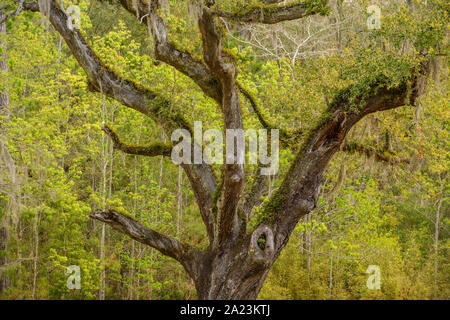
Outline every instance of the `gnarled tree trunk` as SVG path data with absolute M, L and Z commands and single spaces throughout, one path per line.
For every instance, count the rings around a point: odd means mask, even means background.
M 416 85 L 419 72 L 415 71 L 397 87 L 391 87 L 375 81 L 370 90 L 351 100 L 352 87 L 332 99 L 320 123 L 306 135 L 300 129 L 291 134 L 280 130 L 281 146 L 290 148 L 292 143 L 304 141 L 281 184 L 263 207 L 260 223 L 251 233 L 246 230 L 252 208 L 260 204 L 260 189 L 265 187 L 265 179 L 257 172 L 249 192 L 244 193 L 247 182 L 243 165 L 236 161 L 223 165 L 223 177 L 219 183 L 210 164 L 181 164 L 193 190 L 208 236 L 209 249 L 199 250 L 174 238 L 159 233 L 146 227 L 127 215 L 111 210 L 106 210 L 92 213 L 91 217 L 107 224 L 114 228 L 180 262 L 194 282 L 200 299 L 256 299 L 268 272 L 286 244 L 298 221 L 316 207 L 324 172 L 333 155 L 338 152 L 349 130 L 365 116 L 371 113 L 414 104 L 417 94 Z M 153 37 L 156 58 L 169 65 L 193 80 L 205 95 L 216 101 L 224 119 L 224 129 L 243 129 L 239 93 L 249 100 L 262 126 L 268 130 L 277 129 L 265 120 L 255 100 L 237 81 L 237 68 L 235 59 L 222 48 L 223 29 L 218 23 L 217 17 L 234 21 L 250 23 L 254 22 L 271 24 L 326 12 L 326 4 L 310 7 L 308 2 L 275 6 L 273 5 L 250 8 L 244 13 L 225 12 L 211 7 L 213 0 L 199 6 L 198 23 L 203 46 L 203 60 L 198 59 L 170 42 L 164 21 L 159 14 L 159 0 L 120 0 L 122 7 L 148 26 Z M 48 18 L 55 29 L 64 39 L 72 53 L 86 73 L 91 91 L 98 91 L 159 122 L 169 137 L 174 129 L 185 129 L 192 132 L 190 123 L 170 100 L 148 89 L 142 89 L 104 65 L 96 55 L 79 31 L 67 28 L 67 14 L 52 2 Z M 164 143 L 157 143 L 147 146 L 134 146 L 124 143 L 109 126 L 105 125 L 103 129 L 111 138 L 116 148 L 129 154 L 145 156 L 170 156 L 172 146 Z M 40 6 L 34 2 L 26 2 L 25 10 L 38 11 Z M 357 101 L 361 108 L 350 108 L 351 101 Z M 271 1 L 265 3 L 277 3 L 282 1 Z

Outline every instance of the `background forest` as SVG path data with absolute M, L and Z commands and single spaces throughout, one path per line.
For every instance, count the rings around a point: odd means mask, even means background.
M 364 79 L 378 73 L 395 80 L 419 50 L 432 57 L 428 72 L 429 81 L 417 105 L 369 115 L 352 129 L 342 150 L 333 159 L 326 173 L 317 208 L 300 223 L 269 275 L 259 296 L 263 299 L 450 299 L 449 230 L 449 160 L 450 122 L 447 36 L 449 4 L 446 0 L 341 1 L 330 0 L 328 12 L 300 20 L 273 25 L 225 24 L 227 31 L 226 46 L 239 62 L 239 80 L 259 103 L 265 118 L 283 128 L 312 128 L 327 104 L 327 94 L 344 87 L 356 79 Z M 63 40 L 40 14 L 25 11 L 0 26 L 0 299 L 196 299 L 194 284 L 177 262 L 88 217 L 89 213 L 101 208 L 112 207 L 127 213 L 146 225 L 200 247 L 207 246 L 206 235 L 190 185 L 183 171 L 166 158 L 130 156 L 114 149 L 112 142 L 101 130 L 103 122 L 111 124 L 128 143 L 145 144 L 156 139 L 170 141 L 157 124 L 111 99 L 89 90 L 85 74 L 72 56 Z M 191 118 L 202 122 L 210 128 L 222 128 L 222 119 L 212 99 L 208 98 L 186 77 L 155 59 L 148 30 L 113 0 L 64 0 L 66 7 L 73 3 L 81 8 L 81 31 L 98 55 L 115 71 L 168 96 Z M 171 36 L 179 46 L 200 56 L 201 47 L 194 19 L 196 13 L 194 1 L 166 0 L 164 12 Z M 277 176 L 267 177 L 268 190 L 260 200 L 267 199 L 277 188 L 294 153 L 284 149 L 280 155 L 280 170 Z M 68 290 L 66 268 L 75 264 L 81 268 L 81 290 Z M 370 264 L 380 266 L 381 289 L 368 290 L 366 270 Z M 367 25 L 369 4 L 381 7 L 381 29 L 370 30 Z M 251 104 L 242 99 L 243 115 L 246 127 L 261 128 Z M 239 10 L 258 1 L 221 0 L 218 5 L 230 10 Z M 1 0 L 0 5 L 13 4 L 14 0 Z

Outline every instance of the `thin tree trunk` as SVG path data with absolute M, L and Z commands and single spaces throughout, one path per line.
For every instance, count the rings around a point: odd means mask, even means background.
M 3 268 L 6 268 L 7 264 L 7 260 L 5 255 L 3 253 L 0 257 L 0 296 L 4 291 L 4 290 L 8 288 L 8 279 L 6 275 L 2 272 Z M 8 247 L 7 242 L 8 242 L 7 229 L 7 228 L 8 227 L 4 226 L 0 227 L 0 251 L 6 251 Z
M 328 295 L 331 300 L 332 293 L 333 283 L 333 250 L 334 249 L 330 248 L 330 262 L 329 279 L 329 284 Z M 331 241 L 333 240 L 333 236 L 331 234 Z
M 101 237 L 100 252 L 100 261 L 102 262 L 102 266 L 100 278 L 100 285 L 99 300 L 105 300 L 105 261 L 104 263 L 105 257 L 105 252 L 104 248 L 105 240 L 105 225 L 103 222 L 102 227 Z
M 443 195 L 443 183 L 440 175 L 439 174 L 440 188 L 440 194 L 437 206 L 436 213 L 435 224 L 434 245 L 434 279 L 435 297 L 437 296 L 438 290 L 437 281 L 438 283 L 438 261 L 439 255 L 438 257 L 439 249 L 439 235 L 440 215 L 440 211 L 442 203 Z
M 328 295 L 330 299 L 332 294 L 333 280 L 333 255 L 331 250 L 330 259 L 330 263 L 329 280 L 329 286 Z
M 159 160 L 159 175 L 158 186 L 160 190 L 162 188 L 163 172 L 163 156 L 161 156 Z M 160 134 L 160 138 L 165 142 L 165 138 L 163 133 L 161 130 Z M 160 213 L 158 216 L 158 222 L 161 222 L 162 220 L 162 216 Z M 157 211 L 160 212 L 160 210 Z M 158 208 L 159 210 L 159 207 Z

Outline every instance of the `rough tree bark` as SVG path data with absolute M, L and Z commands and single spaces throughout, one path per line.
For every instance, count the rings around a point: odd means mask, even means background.
M 358 98 L 361 108 L 357 110 L 349 108 L 350 103 L 345 92 L 333 99 L 322 122 L 303 138 L 300 131 L 290 138 L 283 133 L 280 138 L 305 139 L 279 189 L 273 193 L 263 210 L 264 218 L 256 229 L 250 233 L 246 232 L 249 214 L 258 201 L 260 193 L 251 192 L 266 184 L 256 171 L 255 185 L 247 188 L 251 191 L 244 195 L 246 182 L 243 165 L 235 163 L 224 165 L 222 182 L 218 183 L 211 167 L 205 163 L 197 165 L 182 165 L 190 182 L 206 228 L 210 244 L 208 250 L 200 250 L 148 228 L 126 215 L 112 210 L 94 212 L 91 216 L 128 235 L 135 240 L 152 247 L 180 262 L 194 282 L 200 299 L 256 299 L 268 272 L 286 244 L 298 221 L 313 210 L 316 206 L 324 172 L 333 155 L 339 151 L 349 130 L 367 114 L 413 104 L 417 96 L 415 86 L 418 72 L 411 71 L 411 77 L 395 88 L 389 88 L 379 83 L 373 85 L 373 90 L 368 94 Z M 255 22 L 271 24 L 326 12 L 326 1 L 321 1 L 322 6 L 310 8 L 307 0 L 305 4 L 283 5 L 278 1 L 266 0 L 263 6 L 238 14 L 221 11 L 212 7 L 213 1 L 208 1 L 199 8 L 198 24 L 203 44 L 203 60 L 196 59 L 189 53 L 176 47 L 168 38 L 165 22 L 159 14 L 160 3 L 156 0 L 119 0 L 121 6 L 149 28 L 153 37 L 155 49 L 155 57 L 192 79 L 205 94 L 216 101 L 223 115 L 225 129 L 242 129 L 243 125 L 239 97 L 241 91 L 248 100 L 252 99 L 237 83 L 237 69 L 235 59 L 222 49 L 222 30 L 217 17 L 243 22 Z M 86 73 L 90 89 L 104 94 L 158 122 L 169 136 L 174 129 L 184 128 L 191 131 L 190 123 L 178 112 L 168 112 L 171 101 L 122 77 L 103 64 L 80 33 L 67 27 L 67 15 L 52 2 L 48 18 L 56 31 L 62 36 L 73 55 Z M 171 145 L 160 143 L 148 146 L 130 146 L 123 142 L 109 126 L 105 125 L 104 130 L 112 139 L 115 147 L 129 154 L 148 156 L 170 156 Z M 39 5 L 34 2 L 25 2 L 24 10 L 39 11 Z M 261 124 L 265 127 L 270 127 L 255 108 Z

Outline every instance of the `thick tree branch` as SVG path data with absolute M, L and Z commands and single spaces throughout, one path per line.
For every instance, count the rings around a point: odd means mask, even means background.
M 113 128 L 106 124 L 102 125 L 102 129 L 111 139 L 113 141 L 114 147 L 120 150 L 125 153 L 132 155 L 138 155 L 151 157 L 158 156 L 164 156 L 169 157 L 171 156 L 172 146 L 168 144 L 159 142 L 148 145 L 131 145 L 126 143 L 122 141 L 117 133 Z
M 250 214 L 253 208 L 262 202 L 260 199 L 267 191 L 267 176 L 261 174 L 261 168 L 259 165 L 254 175 L 254 180 L 249 191 L 245 195 L 242 201 L 241 207 L 246 217 L 247 221 L 250 217 Z
M 255 6 L 247 9 L 243 12 L 228 12 L 212 8 L 208 8 L 207 10 L 209 14 L 217 16 L 234 21 L 248 23 L 252 23 L 275 24 L 284 21 L 296 20 L 308 16 L 318 14 L 327 14 L 328 10 L 327 4 L 328 0 L 307 0 L 303 2 L 299 2 L 283 6 L 279 6 L 279 1 L 269 1 L 271 4 Z
M 231 129 L 243 130 L 243 123 L 239 100 L 238 87 L 236 81 L 237 73 L 234 58 L 226 53 L 222 49 L 222 31 L 216 24 L 212 15 L 208 12 L 207 7 L 203 7 L 198 22 L 202 38 L 204 60 L 211 71 L 220 81 L 223 95 L 221 104 L 226 130 Z M 228 241 L 233 241 L 237 239 L 239 235 L 245 232 L 245 218 L 239 216 L 238 210 L 238 206 L 243 189 L 245 177 L 243 164 L 238 161 L 243 150 L 235 150 L 234 159 L 227 159 L 225 166 L 223 181 L 223 187 L 219 198 L 218 215 L 216 215 L 215 228 L 215 246 L 226 245 Z
M 255 98 L 251 95 L 249 91 L 244 88 L 239 82 L 238 84 L 239 90 L 244 96 L 248 100 L 260 123 L 264 128 L 268 130 L 275 129 L 279 129 L 279 137 L 282 147 L 289 147 L 299 139 L 303 133 L 303 130 L 299 128 L 294 131 L 288 131 L 277 127 L 266 120 L 261 109 L 256 102 Z
M 118 101 L 124 105 L 141 113 L 151 118 L 163 126 L 166 132 L 170 135 L 173 130 L 185 128 L 191 131 L 190 127 L 186 120 L 178 113 L 170 110 L 170 101 L 150 90 L 121 77 L 114 72 L 101 61 L 77 30 L 70 30 L 68 27 L 66 14 L 55 6 L 52 0 L 49 17 L 50 22 L 65 41 L 73 55 L 87 74 L 89 85 L 91 90 L 100 92 Z M 209 235 L 212 236 L 210 210 L 212 206 L 212 199 L 217 183 L 213 172 L 210 166 L 204 163 L 197 165 L 182 165 L 191 184 Z M 25 10 L 39 12 L 39 5 L 34 2 L 27 2 L 23 4 Z
M 376 112 L 414 104 L 417 97 L 417 76 L 413 73 L 412 81 L 406 80 L 396 87 L 390 89 L 383 84 L 377 83 L 373 84 L 369 93 L 363 94 L 357 101 L 358 108 L 352 107 L 349 96 L 350 88 L 340 93 L 330 106 L 327 112 L 328 116 L 311 131 L 280 187 L 274 194 L 265 208 L 264 216 L 267 224 L 272 224 L 276 235 L 276 247 L 281 249 L 288 240 L 289 236 L 302 216 L 309 213 L 315 208 L 318 198 L 322 181 L 322 175 L 333 155 L 339 151 L 346 135 L 353 126 L 366 115 Z
M 193 267 L 195 260 L 200 254 L 200 252 L 194 248 L 175 239 L 157 232 L 144 226 L 132 218 L 126 215 L 113 210 L 106 211 L 98 211 L 90 215 L 90 217 L 105 223 L 112 227 L 112 228 L 128 235 L 133 239 L 156 249 L 165 255 L 173 258 L 181 263 L 189 274 L 193 275 Z
M 200 60 L 193 58 L 191 54 L 176 47 L 168 38 L 168 33 L 164 22 L 158 13 L 158 0 L 120 0 L 122 7 L 137 17 L 140 22 L 146 22 L 150 29 L 155 43 L 155 57 L 159 60 L 164 62 L 172 66 L 185 75 L 192 79 L 202 90 L 205 94 L 220 103 L 222 98 L 221 86 L 219 82 L 208 69 L 204 63 Z

